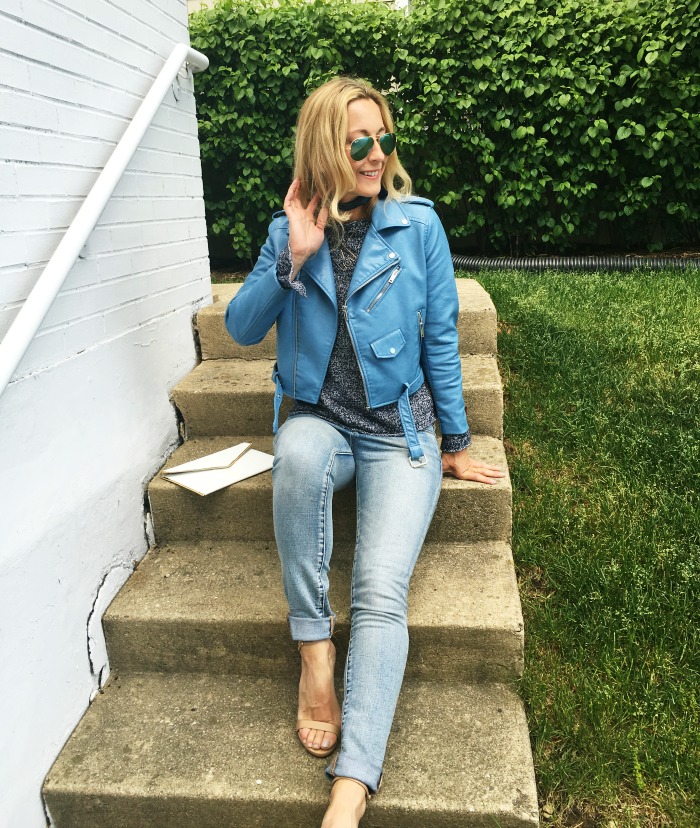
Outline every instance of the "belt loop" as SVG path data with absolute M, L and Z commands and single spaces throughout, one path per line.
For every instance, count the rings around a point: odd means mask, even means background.
M 276 386 L 274 398 L 274 415 L 272 429 L 273 434 L 277 433 L 278 429 L 279 413 L 283 398 L 283 391 L 276 362 L 275 362 L 272 373 L 272 380 L 275 382 Z
M 413 468 L 427 465 L 427 461 L 420 443 L 409 401 L 409 383 L 404 383 L 404 390 L 398 401 L 399 414 L 407 441 L 410 458 L 410 463 Z

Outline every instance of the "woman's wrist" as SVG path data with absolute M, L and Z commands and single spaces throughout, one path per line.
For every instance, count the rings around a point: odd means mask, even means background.
M 302 268 L 305 262 L 308 257 L 292 251 L 291 246 L 288 246 L 289 254 L 292 265 L 292 271 L 290 275 L 291 280 L 295 279 Z

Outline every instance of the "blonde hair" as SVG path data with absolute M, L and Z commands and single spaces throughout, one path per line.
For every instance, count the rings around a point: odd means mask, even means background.
M 295 148 L 294 178 L 301 179 L 301 198 L 307 203 L 318 192 L 322 205 L 329 208 L 329 222 L 338 229 L 347 217 L 338 210 L 339 198 L 354 188 L 356 180 L 354 172 L 345 149 L 347 134 L 347 107 L 353 100 L 368 99 L 376 103 L 380 110 L 384 127 L 387 132 L 393 132 L 395 126 L 386 99 L 365 81 L 341 76 L 328 81 L 311 93 L 302 106 L 297 121 Z M 412 181 L 394 152 L 387 157 L 381 183 L 387 193 L 387 200 L 409 195 L 412 188 Z M 370 210 L 376 202 L 376 196 L 369 204 Z

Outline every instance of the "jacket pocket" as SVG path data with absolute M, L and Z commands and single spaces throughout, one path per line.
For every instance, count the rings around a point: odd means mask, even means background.
M 366 312 L 370 313 L 379 302 L 380 302 L 391 287 L 399 274 L 401 269 L 398 265 L 392 271 L 389 277 L 378 293 L 366 308 Z
M 402 350 L 406 343 L 404 336 L 400 329 L 397 329 L 370 344 L 376 357 L 382 359 L 393 358 Z

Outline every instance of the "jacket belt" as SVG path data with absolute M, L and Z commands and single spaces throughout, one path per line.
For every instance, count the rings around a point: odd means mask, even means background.
M 420 388 L 423 383 L 424 379 L 422 373 L 411 383 L 404 383 L 404 389 L 398 400 L 398 409 L 401 422 L 407 442 L 410 457 L 409 461 L 414 468 L 426 465 L 427 461 L 421 446 L 410 403 L 409 396 Z M 277 433 L 279 425 L 279 414 L 284 394 L 279 376 L 279 371 L 275 362 L 272 373 L 272 379 L 275 383 L 274 408 L 274 415 L 272 427 L 273 434 Z
M 412 411 L 409 399 L 409 395 L 419 389 L 423 383 L 423 375 L 421 373 L 418 379 L 411 383 L 404 383 L 404 390 L 398 401 L 398 410 L 405 436 L 407 441 L 410 458 L 409 459 L 411 466 L 418 467 L 426 465 L 427 461 L 421 446 Z

